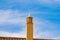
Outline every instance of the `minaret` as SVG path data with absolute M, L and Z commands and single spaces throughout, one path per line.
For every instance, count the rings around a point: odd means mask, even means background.
M 26 19 L 26 40 L 33 40 L 33 20 L 32 22 L 33 18 L 29 15 L 31 14 L 29 14 Z

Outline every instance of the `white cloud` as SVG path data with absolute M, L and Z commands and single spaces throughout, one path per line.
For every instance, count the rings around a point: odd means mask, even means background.
M 25 38 L 26 36 L 25 33 L 26 35 L 25 31 L 18 32 L 16 33 L 12 33 L 4 31 L 0 31 L 0 37 L 22 37 L 23 38 L 24 37 Z
M 24 22 L 25 23 L 25 19 L 24 15 L 25 17 L 24 13 L 18 13 L 18 11 L 8 10 L 0 10 L 0 24 L 8 23 L 15 24 L 21 24 L 21 26 Z M 24 25 L 25 25 L 26 24 L 24 24 Z
M 24 26 L 25 28 L 25 18 L 26 14 L 25 13 L 21 13 L 17 11 L 9 10 L 0 10 L 0 25 L 3 25 L 8 23 L 16 25 Z M 4 31 L 0 31 L 0 36 L 7 37 L 25 37 L 25 29 L 22 29 L 24 30 L 17 33 L 13 33 Z M 25 14 L 25 15 L 24 16 L 24 14 Z

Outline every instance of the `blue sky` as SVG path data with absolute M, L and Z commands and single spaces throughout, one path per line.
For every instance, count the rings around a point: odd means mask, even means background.
M 25 23 L 26 19 L 26 18 L 29 12 L 33 18 L 34 24 L 34 38 L 54 38 L 59 39 L 60 37 L 60 0 L 0 0 L 0 36 L 2 36 L 6 37 L 4 36 L 9 37 L 26 37 L 26 27 L 25 29 L 26 24 L 25 26 L 26 22 Z

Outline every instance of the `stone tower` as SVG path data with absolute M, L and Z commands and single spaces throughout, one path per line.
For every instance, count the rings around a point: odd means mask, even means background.
M 26 40 L 33 40 L 33 20 L 32 22 L 33 19 L 29 14 L 26 19 Z

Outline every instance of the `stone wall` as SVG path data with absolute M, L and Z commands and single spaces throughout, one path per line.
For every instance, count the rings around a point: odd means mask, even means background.
M 22 38 L 10 37 L 0 37 L 0 40 L 26 40 L 26 38 Z M 35 40 L 48 40 L 48 39 L 32 39 Z M 49 40 L 52 40 L 50 38 Z
M 0 37 L 0 40 L 27 40 L 24 38 L 18 38 L 6 37 Z

